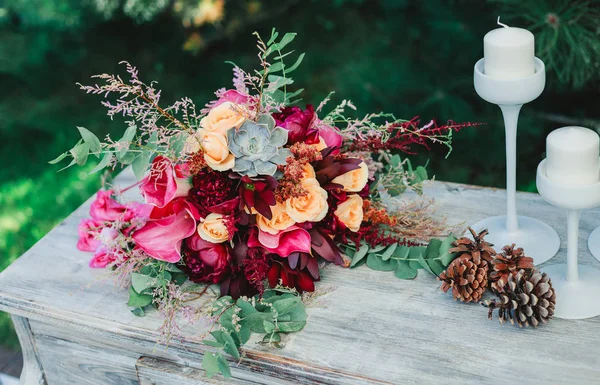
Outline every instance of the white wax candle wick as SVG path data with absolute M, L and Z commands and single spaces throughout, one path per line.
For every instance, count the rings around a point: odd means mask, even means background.
M 497 23 L 499 25 L 504 27 L 505 28 L 509 28 L 509 26 L 500 22 L 500 16 L 498 16 Z

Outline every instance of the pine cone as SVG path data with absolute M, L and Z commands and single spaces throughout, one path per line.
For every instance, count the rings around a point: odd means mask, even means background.
M 443 281 L 441 288 L 446 293 L 451 287 L 453 298 L 465 302 L 479 301 L 488 284 L 488 263 L 476 253 L 475 257 L 467 253 L 465 253 L 452 261 L 445 271 L 440 274 L 439 280 Z
M 556 300 L 556 296 L 549 277 L 545 274 L 534 268 L 530 276 L 525 270 L 521 270 L 515 275 L 510 274 L 506 283 L 497 294 L 500 300 L 487 300 L 481 304 L 489 308 L 488 317 L 491 321 L 494 309 L 498 309 L 498 317 L 501 323 L 505 322 L 508 319 L 513 325 L 515 321 L 520 327 L 525 326 L 530 326 L 534 327 L 538 326 L 540 322 L 544 324 L 553 317 Z
M 530 275 L 533 269 L 534 269 L 533 258 L 524 255 L 524 252 L 522 248 L 515 249 L 515 243 L 510 246 L 505 246 L 502 253 L 496 255 L 491 264 L 493 269 L 490 274 L 490 279 L 493 290 L 498 290 L 508 282 L 509 275 L 516 275 L 520 270 L 524 270 L 527 275 Z
M 463 237 L 456 240 L 453 244 L 454 247 L 448 251 L 452 253 L 459 253 L 461 254 L 468 253 L 474 257 L 479 257 L 479 256 L 489 264 L 497 253 L 492 247 L 493 245 L 485 241 L 484 238 L 488 233 L 487 229 L 483 230 L 477 234 L 470 226 L 468 229 L 472 235 L 473 241 L 467 237 Z

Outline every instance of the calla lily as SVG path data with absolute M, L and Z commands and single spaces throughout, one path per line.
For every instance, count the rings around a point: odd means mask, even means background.
M 138 247 L 154 258 L 173 263 L 178 262 L 181 258 L 181 249 L 182 241 L 195 233 L 196 229 L 196 222 L 199 218 L 198 212 L 193 205 L 183 199 L 172 201 L 167 207 L 159 208 L 151 214 L 151 219 L 140 229 L 134 232 L 133 239 Z
M 258 230 L 252 231 L 249 236 L 248 245 L 250 247 L 261 247 L 272 253 L 277 254 L 282 257 L 286 257 L 294 252 L 301 252 L 310 253 L 311 247 L 311 241 L 310 234 L 304 229 L 297 226 L 292 226 L 287 229 L 283 230 L 276 234 L 271 234 Z

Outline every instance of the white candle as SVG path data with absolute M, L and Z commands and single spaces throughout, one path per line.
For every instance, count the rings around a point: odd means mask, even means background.
M 484 37 L 484 73 L 489 76 L 502 79 L 510 79 L 526 77 L 535 74 L 535 59 L 534 35 L 526 29 L 510 27 L 500 23 L 498 19 L 498 23 L 504 27 L 495 29 L 487 33 Z
M 546 143 L 546 176 L 550 179 L 558 182 L 570 184 L 590 184 L 600 182 L 600 139 L 598 135 L 595 131 L 583 127 L 569 126 L 554 130 L 547 136 Z

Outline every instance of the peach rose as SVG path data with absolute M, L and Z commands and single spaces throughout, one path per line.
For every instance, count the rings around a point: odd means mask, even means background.
M 364 188 L 368 181 L 368 174 L 369 176 L 368 168 L 365 162 L 361 162 L 358 169 L 353 170 L 339 176 L 333 179 L 331 183 L 336 183 L 342 185 L 344 191 L 351 192 L 360 192 Z
M 308 191 L 307 195 L 299 197 L 292 197 L 287 199 L 285 203 L 286 207 L 286 211 L 290 218 L 298 223 L 309 221 L 312 222 L 317 222 L 323 219 L 327 213 L 328 209 L 327 196 L 327 192 L 321 187 L 316 179 L 312 178 L 308 178 L 301 182 L 302 186 Z
M 304 167 L 302 179 L 312 178 L 316 178 L 316 175 L 314 169 L 311 164 L 307 163 Z
M 199 236 L 204 240 L 213 243 L 221 243 L 227 241 L 229 237 L 228 231 L 223 219 L 223 214 L 210 213 L 198 226 L 197 231 Z
M 280 230 L 284 230 L 297 223 L 287 214 L 286 209 L 284 204 L 278 202 L 275 206 L 271 206 L 272 219 L 270 220 L 263 216 L 259 214 L 257 214 L 256 222 L 259 229 L 265 232 L 272 234 L 278 234 Z
M 213 132 L 205 130 L 202 130 L 198 133 L 201 140 L 202 147 L 204 151 L 204 158 L 208 166 L 217 171 L 225 171 L 233 168 L 235 161 L 234 155 L 230 153 L 227 143 L 227 138 L 222 134 L 217 132 Z
M 349 196 L 347 200 L 341 203 L 334 212 L 334 214 L 347 228 L 353 232 L 357 232 L 358 231 L 363 220 L 363 199 L 358 195 L 354 194 Z
M 200 124 L 203 129 L 214 132 L 218 132 L 226 136 L 227 131 L 232 128 L 238 128 L 246 119 L 241 111 L 241 107 L 229 101 L 221 104 L 211 109 L 207 116 L 206 116 L 201 120 Z

